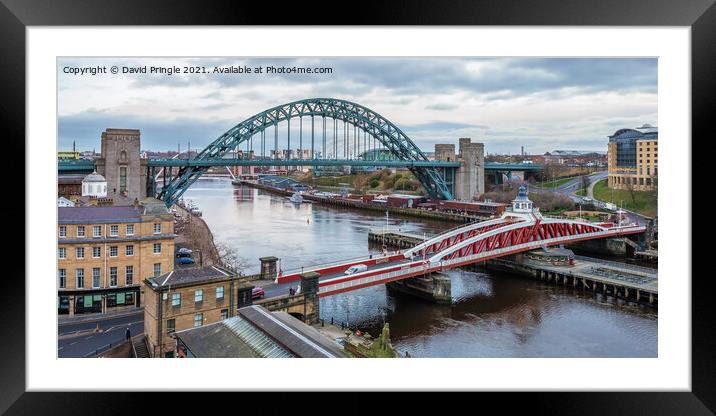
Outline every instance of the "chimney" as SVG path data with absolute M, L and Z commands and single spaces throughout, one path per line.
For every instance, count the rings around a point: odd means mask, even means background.
M 136 209 L 138 209 L 139 205 L 139 202 L 137 198 L 135 198 L 133 203 L 133 207 Z

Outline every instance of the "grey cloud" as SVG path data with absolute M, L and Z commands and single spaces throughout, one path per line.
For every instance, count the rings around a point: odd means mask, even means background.
M 193 147 L 204 147 L 237 123 L 230 121 L 209 121 L 202 119 L 179 118 L 168 121 L 161 121 L 148 117 L 90 112 L 86 112 L 80 115 L 62 116 L 58 118 L 59 149 L 70 149 L 74 140 L 79 150 L 100 149 L 100 134 L 107 128 L 135 128 L 141 130 L 142 144 L 142 149 L 161 150 L 175 149 L 178 143 L 186 149 L 187 141 L 191 141 Z

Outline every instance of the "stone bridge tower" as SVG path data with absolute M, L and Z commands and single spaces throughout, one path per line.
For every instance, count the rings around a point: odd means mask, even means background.
M 101 135 L 101 158 L 96 161 L 97 172 L 104 176 L 107 182 L 107 196 L 115 198 L 122 196 L 131 200 L 137 199 L 141 200 L 146 197 L 147 169 L 147 159 L 140 158 L 140 131 L 136 129 L 117 129 L 107 128 Z
M 459 153 L 455 155 L 455 146 L 451 144 L 435 144 L 435 159 L 445 161 L 457 161 L 461 163 L 455 174 L 454 195 L 455 199 L 469 201 L 485 192 L 484 153 L 484 143 L 472 143 L 470 138 L 459 138 Z

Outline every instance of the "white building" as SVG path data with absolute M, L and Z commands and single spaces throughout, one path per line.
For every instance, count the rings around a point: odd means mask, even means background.
M 107 197 L 107 182 L 105 178 L 101 175 L 95 171 L 87 176 L 82 180 L 82 196 L 86 196 L 93 197 L 103 198 Z

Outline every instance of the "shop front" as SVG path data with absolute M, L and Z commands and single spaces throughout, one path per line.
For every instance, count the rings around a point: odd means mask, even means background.
M 58 314 L 63 315 L 110 312 L 118 308 L 134 306 L 139 308 L 140 304 L 140 290 L 138 286 L 134 287 L 115 288 L 103 290 L 89 291 L 60 291 L 57 298 L 58 308 Z

